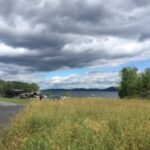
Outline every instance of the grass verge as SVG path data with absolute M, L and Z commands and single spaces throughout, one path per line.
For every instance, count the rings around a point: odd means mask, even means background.
M 0 97 L 0 101 L 9 102 L 16 104 L 27 104 L 32 100 L 24 99 L 20 99 L 12 98 L 8 98 Z
M 0 109 L 4 108 L 4 107 L 0 105 Z
M 3 144 L 3 149 L 10 150 L 77 150 L 149 150 L 150 146 L 150 102 L 148 101 L 132 100 L 128 101 L 124 100 L 125 101 L 117 100 L 119 101 L 107 100 L 99 100 L 87 99 L 83 100 L 79 99 L 59 101 L 45 101 L 41 102 L 37 101 L 32 102 L 26 106 L 26 109 L 22 112 L 14 119 L 10 128 L 6 132 L 1 141 L 1 147 Z

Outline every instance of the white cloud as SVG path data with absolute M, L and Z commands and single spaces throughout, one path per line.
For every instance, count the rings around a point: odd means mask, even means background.
M 146 60 L 150 59 L 150 40 L 140 41 L 136 39 L 129 39 L 116 37 L 110 36 L 98 36 L 94 37 L 90 36 L 78 36 L 78 37 L 74 42 L 66 44 L 63 48 L 62 51 L 73 55 L 74 56 L 78 55 L 82 60 L 82 55 L 84 61 L 84 55 L 85 57 L 89 57 L 90 62 L 86 62 L 86 64 L 85 65 L 83 61 L 83 65 L 93 66 L 118 66 L 121 64 L 129 63 L 130 62 Z M 90 60 L 90 56 L 92 59 Z
M 66 89 L 73 88 L 101 88 L 99 89 L 106 88 L 112 86 L 116 86 L 118 83 L 120 78 L 118 72 L 104 72 L 102 73 L 98 72 L 96 73 L 90 73 L 79 75 L 71 75 L 64 77 L 59 76 L 50 78 L 51 79 L 44 80 L 43 83 L 42 87 L 45 88 L 62 88 Z
M 85 37 L 81 37 L 72 43 L 70 43 L 66 44 L 63 48 L 63 52 L 64 51 L 72 53 L 77 53 L 79 54 L 85 52 L 85 53 L 90 51 L 91 52 L 99 53 L 103 54 L 104 57 L 111 56 L 112 56 L 113 59 L 113 56 L 128 56 L 133 55 L 133 57 L 142 52 L 146 53 L 149 50 L 150 46 L 150 40 L 147 40 L 143 42 L 139 41 L 135 39 L 118 38 L 118 37 L 107 36 L 93 37 L 83 36 Z
M 10 57 L 19 56 L 23 56 L 21 55 L 25 56 L 30 55 L 28 56 L 35 55 L 38 53 L 35 51 L 31 51 L 25 48 L 13 48 L 4 44 L 5 43 L 0 43 L 0 57 L 5 56 L 7 57 L 12 56 Z

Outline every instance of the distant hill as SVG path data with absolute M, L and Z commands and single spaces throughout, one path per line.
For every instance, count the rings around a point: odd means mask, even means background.
M 108 91 L 113 92 L 117 91 L 117 88 L 115 87 L 107 87 L 109 88 L 101 89 L 92 89 L 94 88 L 90 89 L 81 88 L 67 89 L 47 89 L 41 90 L 42 92 L 55 91 L 106 91 L 110 92 Z
M 117 91 L 117 88 L 115 87 L 108 87 L 110 88 L 102 89 L 102 91 Z

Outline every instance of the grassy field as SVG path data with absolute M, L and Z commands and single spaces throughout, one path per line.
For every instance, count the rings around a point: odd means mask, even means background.
M 77 99 L 70 100 L 58 101 L 34 101 L 27 105 L 25 109 L 13 120 L 12 124 L 9 129 L 5 132 L 1 141 L 1 148 L 4 150 L 150 150 L 150 101 L 130 100 L 122 100 L 115 101 L 111 100 Z

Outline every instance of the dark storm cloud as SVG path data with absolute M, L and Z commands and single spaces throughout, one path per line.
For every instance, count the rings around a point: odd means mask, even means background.
M 0 53 L 0 62 L 6 64 L 12 64 L 29 68 L 35 71 L 49 71 L 64 68 L 73 68 L 98 65 L 107 65 L 107 62 L 112 63 L 120 63 L 121 59 L 125 61 L 131 60 L 141 55 L 147 56 L 147 45 L 149 44 L 143 42 L 143 38 L 146 40 L 150 38 L 150 31 L 149 26 L 150 20 L 148 15 L 150 11 L 149 2 L 148 0 L 130 0 L 118 2 L 117 0 L 107 0 L 105 1 L 99 0 L 29 0 L 0 0 L 0 42 L 15 50 L 18 48 L 28 49 L 25 51 L 36 51 L 35 55 L 26 54 L 25 52 L 17 55 L 8 56 L 5 54 L 1 55 L 2 47 Z M 135 45 L 139 45 L 143 49 L 139 49 Z M 12 49 L 10 53 L 14 53 Z
M 143 7 L 144 6 L 150 5 L 150 1 L 148 0 L 134 0 L 134 3 L 138 5 L 139 6 Z
M 10 27 L 1 27 L 0 30 L 0 41 L 13 47 L 21 47 L 28 48 L 32 50 L 33 49 L 43 49 L 48 47 L 49 48 L 53 47 L 56 48 L 61 48 L 65 43 L 65 36 L 62 36 L 61 34 L 50 32 L 52 31 L 47 31 L 44 29 L 34 29 L 34 26 L 33 28 L 26 31 L 19 31 L 14 27 L 13 29 L 10 25 Z

